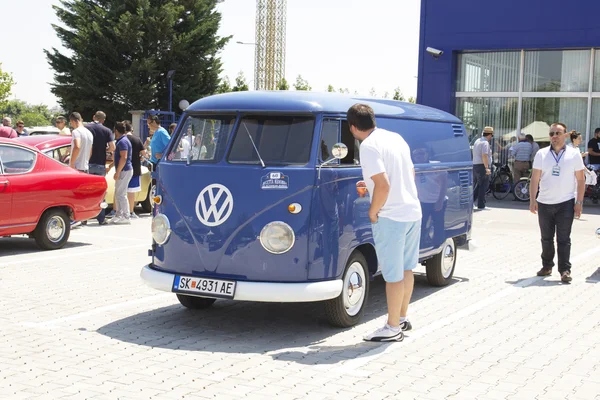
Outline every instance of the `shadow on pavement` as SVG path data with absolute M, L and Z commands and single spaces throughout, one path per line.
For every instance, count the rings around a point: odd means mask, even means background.
M 589 283 L 600 283 L 600 266 L 597 270 L 588 277 L 586 278 L 586 282 Z
M 352 329 L 335 328 L 328 324 L 324 317 L 322 303 L 265 303 L 241 302 L 221 300 L 208 309 L 193 311 L 176 304 L 125 318 L 99 328 L 96 332 L 114 339 L 139 345 L 176 350 L 263 354 L 268 353 L 274 359 L 310 365 L 317 364 L 334 364 L 343 359 L 354 359 L 383 344 L 362 342 L 340 347 L 319 345 L 326 339 L 335 334 Z M 385 283 L 379 275 L 371 282 L 370 293 L 366 310 L 361 323 L 377 319 L 387 315 L 385 293 Z M 411 304 L 445 288 L 429 286 L 425 275 L 415 274 L 415 286 Z M 449 286 L 468 279 L 454 278 Z
M 8 237 L 0 238 L 0 257 L 7 256 L 38 253 L 43 254 L 51 254 L 53 251 L 43 250 L 38 247 L 34 239 L 30 239 L 25 236 L 17 236 L 13 237 Z M 88 246 L 91 244 L 80 242 L 68 241 L 62 249 L 76 248 L 81 247 Z

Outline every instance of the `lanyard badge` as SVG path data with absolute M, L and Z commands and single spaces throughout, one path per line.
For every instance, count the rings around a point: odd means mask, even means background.
M 552 155 L 556 162 L 556 164 L 552 169 L 552 176 L 560 176 L 560 168 L 559 163 L 561 159 L 565 152 L 565 149 L 564 149 L 558 154 L 558 158 L 555 154 L 553 150 L 550 151 Z

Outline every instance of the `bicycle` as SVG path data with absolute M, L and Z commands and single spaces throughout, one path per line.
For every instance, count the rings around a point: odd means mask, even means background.
M 532 169 L 529 169 L 529 177 L 523 177 L 514 185 L 513 190 L 513 194 L 516 200 L 520 201 L 525 202 L 530 200 L 530 185 Z
M 507 164 L 494 163 L 495 168 L 496 167 L 490 179 L 490 184 L 487 193 L 491 192 L 494 197 L 498 200 L 503 200 L 511 191 L 513 187 L 513 180 L 510 168 Z

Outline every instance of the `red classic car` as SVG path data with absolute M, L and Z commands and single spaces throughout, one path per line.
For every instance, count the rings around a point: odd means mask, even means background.
M 63 247 L 70 236 L 70 220 L 86 220 L 94 217 L 100 212 L 102 203 L 107 187 L 104 177 L 91 175 L 76 171 L 45 155 L 35 148 L 14 139 L 0 139 L 0 236 L 26 234 L 35 239 L 40 248 L 51 250 Z

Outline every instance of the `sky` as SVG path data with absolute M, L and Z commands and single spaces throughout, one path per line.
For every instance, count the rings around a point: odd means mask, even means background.
M 368 95 L 374 89 L 377 97 L 383 97 L 386 91 L 391 97 L 398 86 L 406 97 L 416 96 L 419 37 L 420 0 L 291 0 L 287 0 L 286 77 L 291 87 L 299 73 L 308 82 L 314 91 L 325 91 L 330 84 L 337 88 L 347 88 L 362 95 Z M 65 51 L 50 24 L 60 24 L 52 8 L 59 0 L 0 0 L 4 16 L 2 30 L 3 39 L 0 61 L 2 70 L 13 74 L 15 82 L 10 99 L 18 98 L 32 104 L 45 104 L 52 107 L 59 103 L 49 89 L 54 75 L 44 55 L 44 49 L 56 48 Z M 238 45 L 236 41 L 255 42 L 256 0 L 225 0 L 217 7 L 222 15 L 220 36 L 233 36 L 220 54 L 223 64 L 222 77 L 227 76 L 232 84 L 240 71 L 244 73 L 251 89 L 254 84 L 254 45 Z M 191 103 L 197 99 L 186 99 Z M 175 105 L 181 99 L 174 99 Z

